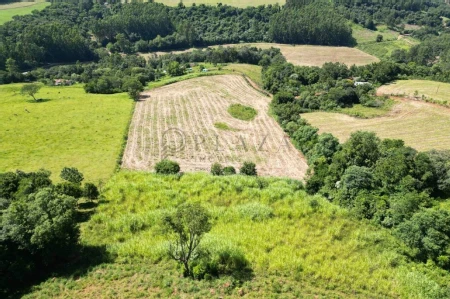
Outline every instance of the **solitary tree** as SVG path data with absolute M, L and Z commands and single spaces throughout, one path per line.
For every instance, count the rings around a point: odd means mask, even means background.
M 376 42 L 382 42 L 383 40 L 383 35 L 379 34 L 378 34 L 376 38 Z
M 192 276 L 192 272 L 190 268 L 190 263 L 198 258 L 198 247 L 202 238 L 205 233 L 209 232 L 211 228 L 211 224 L 209 220 L 209 216 L 205 208 L 204 208 L 197 203 L 193 204 L 187 203 L 178 207 L 176 211 L 173 215 L 165 217 L 164 222 L 166 228 L 170 236 L 169 250 L 168 252 L 171 258 L 183 265 L 185 276 Z
M 251 162 L 244 162 L 241 168 L 240 169 L 240 173 L 245 175 L 252 176 L 257 176 L 257 172 L 255 163 Z
M 126 81 L 125 82 L 123 86 L 123 90 L 127 91 L 130 98 L 136 101 L 139 99 L 140 91 L 141 93 L 144 89 L 143 85 L 142 84 L 137 78 L 132 77 Z
M 34 100 L 34 101 L 38 102 L 39 101 L 35 98 L 35 94 L 42 88 L 42 85 L 38 83 L 30 83 L 32 84 L 27 84 L 22 86 L 21 90 L 21 94 L 31 96 Z
M 82 173 L 77 170 L 79 169 L 75 168 L 64 167 L 61 172 L 60 176 L 63 180 L 79 185 L 83 181 L 84 177 Z

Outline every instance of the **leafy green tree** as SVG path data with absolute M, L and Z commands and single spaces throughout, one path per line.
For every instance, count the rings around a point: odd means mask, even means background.
M 69 182 L 63 182 L 58 184 L 54 187 L 57 193 L 66 195 L 77 199 L 81 197 L 83 195 L 83 191 L 80 186 L 80 185 L 75 183 Z
M 5 64 L 6 70 L 10 76 L 13 76 L 19 73 L 19 68 L 17 64 L 16 60 L 12 59 L 13 58 L 8 58 Z
M 240 173 L 244 175 L 253 176 L 257 176 L 257 172 L 255 163 L 251 162 L 244 162 L 241 168 L 240 169 Z
M 236 169 L 232 166 L 227 166 L 223 168 L 223 175 L 232 175 L 236 174 Z
M 219 163 L 213 163 L 211 167 L 211 171 L 210 171 L 212 175 L 218 176 L 223 175 L 223 168 L 221 164 Z
M 77 168 L 71 167 L 64 167 L 61 172 L 60 175 L 61 178 L 66 181 L 79 185 L 84 180 L 84 176 L 83 175 Z
M 144 90 L 144 87 L 140 81 L 135 77 L 131 77 L 125 81 L 122 88 L 127 92 L 130 98 L 136 101 L 139 99 L 140 93 L 141 92 Z
M 320 135 L 319 136 L 317 142 L 314 146 L 311 155 L 312 155 L 312 159 L 313 161 L 319 157 L 325 157 L 327 161 L 331 161 L 332 158 L 335 152 L 336 152 L 341 149 L 339 148 L 341 147 L 338 139 L 331 134 L 329 133 L 324 133 Z
M 184 67 L 181 66 L 179 62 L 175 61 L 171 61 L 168 66 L 167 68 L 167 72 L 172 76 L 179 76 L 183 75 L 185 71 Z
M 155 165 L 155 169 L 156 173 L 161 174 L 175 174 L 179 173 L 180 169 L 180 167 L 178 163 L 177 162 L 165 159 L 163 160 L 162 160 Z
M 199 256 L 199 252 L 198 247 L 204 234 L 210 231 L 211 228 L 210 217 L 205 208 L 204 208 L 197 203 L 195 204 L 185 203 L 178 207 L 174 215 L 167 216 L 164 220 L 164 223 L 170 238 L 169 253 L 171 258 L 183 265 L 184 269 L 184 276 L 193 276 L 190 265 L 192 261 L 196 260 Z
M 344 143 L 343 148 L 344 157 L 347 162 L 349 166 L 352 165 L 370 167 L 374 165 L 380 156 L 380 152 L 379 147 L 380 140 L 375 133 L 371 132 L 357 131 L 358 132 L 352 133 L 348 141 Z
M 83 197 L 87 198 L 91 200 L 97 199 L 99 195 L 99 191 L 97 187 L 97 186 L 92 183 L 85 183 L 83 189 Z
M 382 42 L 383 40 L 383 35 L 379 34 L 378 34 L 376 38 L 376 42 Z
M 26 84 L 22 86 L 21 90 L 21 94 L 31 96 L 34 100 L 34 101 L 38 102 L 39 101 L 35 98 L 35 94 L 42 88 L 42 84 L 38 83 L 32 83 L 30 84 Z
M 67 254 L 66 250 L 78 242 L 79 230 L 76 219 L 76 200 L 72 197 L 55 193 L 51 188 L 44 188 L 26 198 L 23 198 L 12 202 L 8 209 L 4 213 L 2 219 L 3 237 L 18 245 L 23 249 L 33 254 L 38 254 L 46 259 L 50 259 L 57 255 L 62 256 Z
M 354 204 L 354 200 L 357 195 L 360 191 L 369 191 L 374 189 L 376 183 L 372 171 L 368 168 L 353 165 L 346 169 L 342 178 L 342 192 L 340 200 L 340 205 L 348 208 L 352 208 Z
M 426 210 L 415 214 L 414 214 L 412 218 L 400 224 L 396 230 L 397 236 L 405 242 L 410 247 L 417 250 L 418 257 L 424 261 L 428 258 L 436 260 L 441 256 L 448 256 L 448 252 L 450 243 L 450 212 L 443 210 Z

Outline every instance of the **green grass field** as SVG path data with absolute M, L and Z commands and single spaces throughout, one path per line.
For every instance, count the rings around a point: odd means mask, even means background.
M 22 96 L 19 92 L 22 84 L 0 85 L 0 118 L 2 122 L 2 130 L 0 130 L 0 172 L 19 169 L 27 171 L 34 171 L 40 168 L 52 170 L 52 179 L 58 179 L 61 168 L 65 166 L 77 167 L 85 176 L 86 180 L 96 182 L 107 179 L 111 176 L 116 166 L 116 161 L 119 157 L 125 131 L 130 120 L 133 103 L 126 94 L 104 95 L 86 94 L 81 85 L 66 87 L 43 87 L 35 97 L 45 99 L 39 103 L 34 103 L 30 97 Z
M 378 42 L 379 43 L 375 42 L 360 44 L 356 47 L 360 50 L 381 59 L 386 59 L 390 57 L 393 51 L 399 49 L 408 50 L 419 42 L 409 37 L 405 37 L 398 40 Z
M 104 264 L 62 276 L 56 276 L 37 286 L 23 298 L 168 298 L 197 298 L 218 297 L 235 298 L 243 296 L 247 298 L 436 298 L 450 280 L 449 273 L 429 265 L 411 263 L 402 253 L 405 249 L 388 231 L 351 218 L 347 212 L 318 196 L 307 196 L 298 181 L 283 179 L 236 176 L 215 177 L 202 173 L 185 174 L 181 177 L 122 171 L 114 176 L 103 189 L 105 198 L 89 221 L 81 224 L 81 241 L 84 246 L 105 248 L 114 260 Z M 203 245 L 213 252 L 226 249 L 242 252 L 251 265 L 254 277 L 235 278 L 225 275 L 219 279 L 198 281 L 181 278 L 174 262 L 169 261 L 166 256 L 167 244 L 161 231 L 160 220 L 163 215 L 185 201 L 200 203 L 208 209 L 213 219 L 213 228 L 205 237 Z
M 376 38 L 379 34 L 383 35 L 383 39 L 384 41 L 388 41 L 397 40 L 399 33 L 388 29 L 386 26 L 378 26 L 377 30 L 375 31 L 369 30 L 358 24 L 352 23 L 353 36 L 356 40 L 358 44 L 362 44 L 370 42 L 375 42 Z
M 284 5 L 286 0 L 246 0 L 242 1 L 236 0 L 182 0 L 183 4 L 187 6 L 190 6 L 195 3 L 197 5 L 203 4 L 210 5 L 216 5 L 220 3 L 232 6 L 243 8 L 250 6 L 256 6 L 263 5 L 274 4 L 278 3 L 280 5 Z M 156 2 L 162 3 L 169 6 L 177 6 L 180 2 L 180 0 L 156 0 Z
M 237 119 L 243 120 L 245 121 L 249 121 L 253 120 L 256 116 L 257 115 L 257 111 L 253 108 L 248 106 L 246 106 L 239 104 L 231 104 L 227 110 L 230 115 Z
M 173 77 L 167 75 L 163 77 L 158 81 L 150 82 L 146 88 L 151 89 L 167 85 L 186 80 L 204 76 L 208 76 L 230 74 L 242 74 L 246 76 L 259 86 L 262 86 L 262 80 L 261 73 L 262 67 L 254 65 L 244 64 L 231 64 L 219 65 L 215 66 L 209 63 L 197 63 L 197 66 L 192 67 L 192 71 L 181 76 Z M 207 72 L 202 72 L 199 67 L 200 65 L 207 69 Z
M 399 80 L 394 83 L 388 84 L 380 87 L 377 91 L 378 94 L 395 95 L 403 95 L 412 98 L 414 97 L 415 92 L 417 92 L 417 98 L 420 100 L 423 94 L 426 98 L 433 99 L 437 102 L 441 102 L 444 104 L 450 104 L 450 84 L 433 81 L 425 80 Z
M 48 2 L 37 1 L 35 2 L 18 2 L 7 4 L 0 5 L 0 25 L 13 19 L 13 16 L 30 14 L 33 10 L 41 10 L 51 4 Z

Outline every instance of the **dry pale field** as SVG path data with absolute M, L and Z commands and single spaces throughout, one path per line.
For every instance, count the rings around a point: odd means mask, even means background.
M 315 46 L 307 45 L 295 45 L 268 43 L 243 43 L 239 44 L 230 44 L 222 45 L 223 47 L 244 46 L 253 46 L 264 49 L 272 47 L 280 49 L 282 53 L 288 61 L 295 65 L 308 66 L 321 66 L 327 62 L 339 62 L 347 64 L 349 66 L 354 65 L 364 65 L 379 61 L 379 59 L 356 48 L 342 47 Z M 178 54 L 191 51 L 194 49 L 186 49 L 188 50 L 165 52 L 156 52 L 148 54 L 140 54 L 147 58 L 155 54 L 158 55 L 162 55 L 170 53 Z M 220 46 L 211 46 L 215 48 Z
M 259 175 L 289 177 L 303 180 L 308 165 L 301 153 L 294 148 L 285 134 L 276 122 L 268 113 L 270 98 L 263 95 L 249 85 L 240 75 L 220 75 L 187 80 L 142 93 L 142 100 L 137 103 L 129 133 L 128 141 L 123 160 L 123 168 L 139 170 L 153 170 L 155 163 L 165 158 L 174 160 L 180 163 L 181 171 L 209 171 L 212 163 L 218 162 L 224 165 L 231 165 L 237 168 L 245 161 L 255 161 Z M 257 109 L 258 115 L 251 121 L 244 121 L 233 118 L 227 111 L 228 107 L 236 102 Z M 226 123 L 231 130 L 216 129 L 214 123 Z
M 351 133 L 359 130 L 376 132 L 379 137 L 384 138 L 392 138 L 404 140 L 406 144 L 418 150 L 423 151 L 434 149 L 450 149 L 450 109 L 437 105 L 415 100 L 403 99 L 398 99 L 397 103 L 389 113 L 384 116 L 370 119 L 360 119 L 339 113 L 319 112 L 303 114 L 302 117 L 306 119 L 312 125 L 319 128 L 320 132 L 328 132 L 338 137 L 341 142 L 347 140 Z

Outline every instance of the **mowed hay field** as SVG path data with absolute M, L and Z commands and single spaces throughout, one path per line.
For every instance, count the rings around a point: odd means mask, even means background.
M 32 11 L 37 10 L 41 10 L 51 4 L 48 2 L 38 1 L 36 2 L 17 2 L 6 4 L 0 5 L 0 25 L 12 20 L 14 16 L 20 15 L 24 15 L 32 13 Z
M 280 49 L 287 61 L 295 65 L 306 66 L 321 66 L 327 62 L 337 62 L 344 63 L 349 66 L 354 65 L 364 65 L 380 61 L 377 57 L 373 56 L 355 48 L 343 47 L 315 46 L 307 45 L 294 45 L 270 43 L 241 43 L 239 44 L 230 44 L 220 45 L 223 47 L 229 47 L 250 46 L 265 49 L 271 48 L 272 47 Z M 187 49 L 187 50 L 167 52 L 156 52 L 153 54 L 161 55 L 171 53 L 178 54 L 194 50 L 192 49 Z M 152 54 L 141 54 L 145 57 L 151 56 Z M 220 47 L 218 46 L 210 46 L 213 47 Z
M 256 6 L 274 4 L 284 5 L 286 1 L 284 0 L 183 0 L 183 5 L 190 6 L 195 3 L 197 5 L 203 4 L 216 6 L 218 3 L 222 3 L 223 5 L 227 5 L 236 7 L 245 8 L 249 6 Z M 181 2 L 178 0 L 156 0 L 155 2 L 162 3 L 169 6 L 176 6 Z
M 381 95 L 402 95 L 412 98 L 414 97 L 414 94 L 417 90 L 417 96 L 420 97 L 423 95 L 427 98 L 432 98 L 437 101 L 450 103 L 450 83 L 444 83 L 440 82 L 425 80 L 398 80 L 396 82 L 382 86 L 376 92 Z
M 433 149 L 450 149 L 450 109 L 433 104 L 412 100 L 403 99 L 397 100 L 391 111 L 384 116 L 370 119 L 361 119 L 339 113 L 321 112 L 307 113 L 302 115 L 310 124 L 318 128 L 320 132 L 328 132 L 338 137 L 341 142 L 347 140 L 351 133 L 359 130 L 376 132 L 380 138 L 391 138 L 404 140 L 407 145 L 421 151 L 425 151 Z
M 270 98 L 255 90 L 241 75 L 221 75 L 196 78 L 176 83 L 143 93 L 142 100 L 137 103 L 131 126 L 122 166 L 127 169 L 152 170 L 159 160 L 166 158 L 179 162 L 182 171 L 209 171 L 212 163 L 217 162 L 238 167 L 246 160 L 256 162 L 259 175 L 290 177 L 300 179 L 304 177 L 307 167 L 304 157 L 295 149 L 276 122 L 268 113 Z M 241 104 L 256 109 L 257 115 L 252 121 L 244 121 L 233 118 L 226 110 L 233 104 Z
M 114 171 L 131 115 L 133 104 L 126 94 L 104 95 L 86 94 L 81 85 L 66 87 L 43 87 L 36 96 L 44 101 L 37 103 L 33 102 L 30 97 L 22 96 L 20 92 L 21 84 L 0 85 L 0 118 L 2 123 L 0 133 L 0 172 L 17 170 L 34 171 L 43 168 L 52 171 L 52 178 L 57 179 L 62 168 L 66 166 L 77 167 L 84 175 L 86 180 L 97 183 L 100 179 L 104 180 L 109 178 Z

